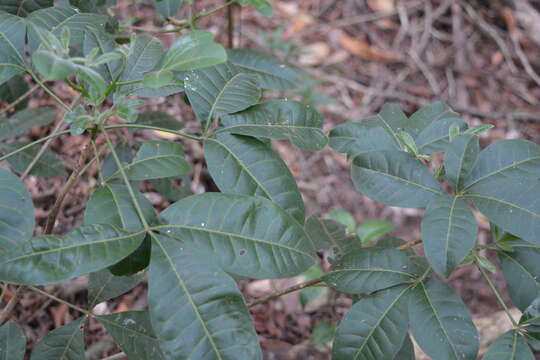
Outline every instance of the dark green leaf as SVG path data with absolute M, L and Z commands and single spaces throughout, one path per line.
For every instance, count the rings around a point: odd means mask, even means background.
M 475 360 L 479 346 L 478 334 L 467 309 L 461 300 L 449 286 L 437 280 L 431 280 L 426 283 L 420 283 L 411 294 L 409 305 L 409 318 L 415 340 L 425 353 L 433 359 L 442 360 Z
M 321 345 L 329 343 L 333 340 L 336 330 L 336 326 L 332 324 L 325 322 L 319 322 L 315 327 L 312 334 L 311 339 L 313 343 Z
M 195 71 L 188 73 L 184 79 L 184 83 L 189 101 L 200 121 L 207 126 L 211 123 L 214 118 L 241 111 L 258 102 L 261 95 L 258 78 L 254 74 L 239 73 L 235 66 L 230 63 L 224 63 L 219 65 Z
M 30 13 L 37 10 L 53 6 L 53 0 L 3 0 L 0 6 L 0 11 L 4 11 L 21 17 L 25 17 Z
M 115 147 L 115 151 L 117 155 L 122 163 L 126 164 L 130 163 L 133 159 L 134 155 L 132 149 L 128 145 L 124 143 L 120 143 Z M 109 154 L 105 159 L 103 163 L 101 171 L 103 178 L 108 179 L 119 170 L 112 154 Z M 119 181 L 123 184 L 122 180 Z
M 223 272 L 212 262 L 198 256 L 176 241 L 171 239 L 156 236 L 153 240 L 152 257 L 149 276 L 149 306 L 152 323 L 157 336 L 160 340 L 160 346 L 166 358 L 199 359 L 262 359 L 258 339 L 243 298 L 233 279 Z
M 231 49 L 227 51 L 229 61 L 235 65 L 242 72 L 256 74 L 259 78 L 262 87 L 267 89 L 288 90 L 296 88 L 300 79 L 300 73 L 283 63 L 273 56 L 262 52 L 250 49 Z
M 34 216 L 34 207 L 29 192 L 19 178 L 4 169 L 0 168 L 0 258 L 7 255 L 8 252 L 13 253 L 21 246 L 31 238 L 34 228 L 35 223 Z
M 143 80 L 143 85 L 151 89 L 158 89 L 169 85 L 174 82 L 175 77 L 173 73 L 170 71 L 159 70 L 161 71 L 156 71 L 145 74 Z
M 143 241 L 137 249 L 128 256 L 117 263 L 109 267 L 109 269 L 113 275 L 118 276 L 126 276 L 133 275 L 147 268 L 149 264 L 150 260 L 151 246 L 151 241 L 148 234 Z
M 399 351 L 392 360 L 415 360 L 415 353 L 414 346 L 409 336 L 407 335 L 400 350 Z
M 7 104 L 13 103 L 15 101 L 27 92 L 29 88 L 26 82 L 22 76 L 17 75 L 13 77 L 5 83 L 0 86 L 0 102 Z M 27 105 L 29 99 L 26 99 L 19 102 L 14 108 L 18 111 L 24 109 Z
M 183 123 L 172 116 L 164 112 L 154 111 L 148 111 L 139 114 L 136 123 L 139 124 L 159 127 L 171 130 L 179 130 L 185 127 Z
M 538 235 L 540 232 L 540 203 L 537 196 L 531 194 L 540 194 L 540 182 L 536 180 L 522 179 L 513 178 L 511 182 L 506 178 L 492 178 L 477 183 L 468 189 L 465 198 L 471 200 L 478 209 L 491 221 L 504 230 L 525 240 L 538 244 L 540 244 L 540 239 Z
M 88 284 L 88 300 L 89 308 L 91 309 L 96 305 L 100 303 L 114 298 L 127 292 L 136 286 L 144 276 L 144 274 L 139 274 L 132 276 L 114 276 L 108 269 L 104 269 L 90 274 Z
M 164 47 L 160 40 L 144 34 L 137 36 L 135 42 L 131 45 L 129 58 L 124 72 L 121 77 L 121 82 L 135 81 L 139 80 L 142 81 L 145 73 L 152 71 L 157 67 L 164 55 Z M 133 92 L 140 88 L 139 84 L 123 85 L 120 89 L 124 92 Z
M 29 240 L 17 251 L 12 251 L 0 255 L 0 280 L 29 285 L 42 285 L 55 283 L 88 273 L 100 270 L 117 262 L 131 253 L 139 246 L 145 233 L 128 233 L 109 225 L 93 225 L 77 228 L 63 237 L 51 236 L 44 236 Z
M 127 177 L 131 180 L 144 180 L 164 178 L 177 176 L 181 176 L 191 171 L 191 167 L 185 159 L 181 143 L 165 141 L 146 141 L 139 150 L 131 163 L 124 167 Z M 117 170 L 110 178 L 118 177 L 122 174 Z
M 422 238 L 427 259 L 435 271 L 440 275 L 447 278 L 452 272 L 463 260 L 475 245 L 478 228 L 472 211 L 462 199 L 456 196 L 443 195 L 434 197 L 427 207 L 426 211 L 421 223 L 422 229 Z
M 85 318 L 81 317 L 64 326 L 55 329 L 44 336 L 37 344 L 33 350 L 30 360 L 79 360 L 85 358 L 84 345 L 84 337 L 81 325 Z
M 242 6 L 253 5 L 256 10 L 262 14 L 267 17 L 271 17 L 273 12 L 272 9 L 272 5 L 266 0 L 238 0 L 238 1 Z
M 330 249 L 332 254 L 329 254 L 331 261 L 336 260 L 349 252 L 360 248 L 361 243 L 359 238 L 355 235 L 351 235 L 347 234 L 346 227 L 343 225 L 333 220 L 325 219 L 320 219 L 312 215 L 306 222 L 305 228 L 314 245 L 317 250 L 323 250 Z
M 540 294 L 540 246 L 523 241 L 512 243 L 514 251 L 511 253 L 499 251 L 503 273 L 507 283 L 508 292 L 512 301 L 520 310 L 524 311 Z
M 467 128 L 467 124 L 458 118 L 447 118 L 433 123 L 421 131 L 415 139 L 416 144 L 420 153 L 424 154 L 428 154 L 445 151 L 449 143 L 449 131 L 451 127 L 458 126 L 461 130 L 465 130 Z
M 46 149 L 45 151 L 35 164 L 30 173 L 30 175 L 38 176 L 46 178 L 55 177 L 65 177 L 67 174 L 63 164 L 56 154 L 49 149 Z M 12 156 L 7 160 L 14 170 L 20 173 L 23 173 L 40 151 L 40 147 L 36 146 L 33 146 L 22 151 Z M 0 146 L 2 148 L 9 152 L 13 151 L 29 143 L 13 142 L 15 143 L 4 144 Z
M 221 191 L 225 193 L 263 196 L 273 201 L 285 210 L 302 224 L 304 223 L 304 203 L 293 176 L 284 162 L 269 146 L 253 138 L 224 133 L 220 133 L 214 138 L 207 139 L 204 143 L 205 157 L 210 174 Z
M 153 331 L 148 312 L 144 311 L 127 311 L 108 315 L 97 316 L 97 320 L 103 324 L 107 332 L 114 340 L 129 358 L 140 360 L 160 360 L 165 359 L 159 345 L 159 341 Z
M 280 278 L 298 275 L 314 264 L 314 250 L 311 242 L 304 230 L 297 221 L 274 203 L 264 198 L 241 195 L 230 195 L 218 193 L 206 193 L 185 198 L 168 207 L 161 215 L 170 225 L 164 225 L 164 230 L 167 235 L 177 238 L 184 246 L 196 246 L 196 250 L 208 260 L 210 259 L 228 272 L 254 278 Z
M 332 354 L 332 360 L 371 360 L 394 359 L 395 355 L 399 352 L 407 334 L 408 321 L 407 316 L 407 296 L 411 287 L 399 286 L 364 297 L 355 303 L 343 319 L 336 332 Z
M 184 175 L 181 179 L 179 184 L 177 184 L 177 178 L 173 178 L 155 179 L 149 181 L 158 193 L 164 197 L 169 201 L 174 202 L 193 194 L 191 190 L 191 179 L 190 175 Z
M 162 0 L 160 1 L 155 1 L 155 7 L 156 9 L 162 16 L 167 17 L 171 17 L 175 15 L 179 10 L 183 2 L 183 0 Z
M 85 33 L 89 28 L 98 31 L 104 31 L 108 16 L 88 13 L 81 13 L 76 9 L 69 6 L 56 6 L 34 11 L 27 17 L 28 21 L 51 32 L 58 38 L 65 27 L 69 28 L 71 36 L 71 46 L 78 45 L 83 43 Z M 34 38 L 28 38 L 32 48 L 36 48 L 36 42 L 39 43 L 34 34 L 30 33 L 28 35 Z
M 385 150 L 400 150 L 400 146 L 396 139 L 394 138 L 383 128 L 379 126 L 374 126 L 369 122 L 363 122 L 359 123 L 348 123 L 342 124 L 334 128 L 330 133 L 330 146 L 336 151 L 345 153 L 352 158 L 357 155 L 365 152 Z
M 458 118 L 458 114 L 456 113 L 447 105 L 441 102 L 437 102 L 423 107 L 414 113 L 409 119 L 406 125 L 405 130 L 415 138 L 425 129 L 435 122 L 447 119 Z
M 494 179 L 510 179 L 522 180 L 526 179 L 537 180 L 540 176 L 540 147 L 534 143 L 522 140 L 504 140 L 493 143 L 482 151 L 481 151 L 475 166 L 470 176 L 465 183 L 465 187 L 469 188 L 477 184 L 481 184 Z
M 2 12 L 0 12 L 0 84 L 4 83 L 14 76 L 24 72 L 25 66 L 24 56 L 25 52 L 24 45 L 25 47 L 26 25 L 25 20 L 17 16 Z
M 479 141 L 477 136 L 459 136 L 450 142 L 445 152 L 444 166 L 445 170 L 445 177 L 453 188 L 457 190 L 461 190 L 465 181 L 471 173 L 477 160 L 479 151 Z
M 94 49 L 98 49 L 96 56 L 112 53 L 117 47 L 113 37 L 105 32 L 87 30 L 85 34 L 83 45 L 84 56 L 88 56 Z M 100 65 L 95 70 L 109 83 L 113 82 L 117 77 L 122 68 L 122 60 L 116 59 Z
M 389 103 L 384 105 L 379 113 L 374 117 L 370 118 L 365 121 L 373 126 L 379 126 L 386 130 L 394 140 L 398 144 L 402 145 L 401 141 L 399 138 L 399 132 L 404 129 L 406 129 L 408 122 L 408 118 L 399 107 L 397 104 Z
M 98 13 L 106 13 L 107 9 L 116 5 L 117 0 L 69 0 L 69 4 L 78 8 L 83 12 Z
M 358 226 L 357 234 L 360 238 L 363 243 L 369 243 L 375 241 L 382 236 L 387 234 L 393 231 L 397 227 L 390 222 L 386 221 L 367 221 Z
M 322 130 L 323 120 L 322 115 L 309 105 L 294 101 L 282 100 L 275 100 L 253 106 L 242 112 L 223 117 L 222 122 L 225 127 L 222 131 L 263 138 L 276 139 L 287 139 L 297 146 L 304 149 L 314 151 L 320 150 L 326 146 L 328 139 Z
M 0 327 L 0 356 L 2 360 L 23 360 L 24 358 L 26 346 L 26 339 L 23 332 L 20 328 L 14 321 L 9 321 Z
M 44 126 L 54 122 L 56 115 L 56 111 L 54 107 L 46 106 L 48 107 L 30 108 L 18 112 L 8 119 L 0 117 L 0 140 L 9 138 L 25 134 L 30 131 L 31 128 L 35 126 Z
M 534 360 L 535 358 L 531 350 L 525 341 L 525 339 L 515 330 L 510 330 L 502 335 L 494 342 L 490 345 L 482 360 Z
M 99 103 L 102 99 L 103 94 L 107 91 L 107 84 L 103 77 L 96 71 L 88 67 L 84 66 L 77 66 L 77 76 L 80 82 L 84 82 L 88 91 L 90 95 L 90 100 L 94 103 Z
M 410 281 L 415 278 L 412 267 L 406 255 L 398 250 L 392 249 L 383 249 L 374 247 L 357 250 L 346 254 L 334 263 L 327 274 L 323 278 L 326 283 L 333 288 L 342 292 L 354 294 L 361 294 L 368 293 L 386 288 Z
M 165 55 L 163 62 L 163 69 L 177 71 L 189 71 L 217 65 L 227 61 L 227 53 L 223 47 L 213 41 L 213 35 L 208 31 L 198 30 L 194 30 L 182 36 L 175 41 Z
M 357 156 L 353 159 L 352 174 L 353 182 L 356 188 L 370 198 L 392 206 L 409 207 L 425 207 L 434 196 L 441 193 L 439 185 L 426 166 L 409 153 L 393 150 L 385 150 L 376 152 L 364 153 Z

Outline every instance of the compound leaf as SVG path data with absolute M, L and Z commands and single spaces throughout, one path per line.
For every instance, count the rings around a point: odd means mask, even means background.
M 0 358 L 3 360 L 23 360 L 24 358 L 26 347 L 26 339 L 20 327 L 13 321 L 9 321 L 0 327 Z
M 262 197 L 216 193 L 206 193 L 201 195 L 195 195 L 181 200 L 168 207 L 161 215 L 168 225 L 162 225 L 166 234 L 177 239 L 185 246 L 193 246 L 206 260 L 210 259 L 228 272 L 253 278 L 280 278 L 298 275 L 314 264 L 314 250 L 311 242 L 301 225 L 275 203 Z
M 285 65 L 275 57 L 266 53 L 250 49 L 231 49 L 227 51 L 229 61 L 235 65 L 240 71 L 257 75 L 260 81 L 261 86 L 266 89 L 289 90 L 296 88 L 300 79 L 300 73 L 289 66 Z
M 273 201 L 285 210 L 303 225 L 305 218 L 303 200 L 296 184 L 295 179 L 284 162 L 269 146 L 254 138 L 224 133 L 220 133 L 204 142 L 205 157 L 210 174 L 221 191 L 225 193 L 262 196 Z
M 287 139 L 297 146 L 304 149 L 312 151 L 319 151 L 327 145 L 328 139 L 322 130 L 323 120 L 322 115 L 309 105 L 294 101 L 284 100 L 273 100 L 268 102 L 253 106 L 244 111 L 223 117 L 222 122 L 225 127 L 221 131 L 262 138 L 277 139 Z
M 356 188 L 370 198 L 392 206 L 409 207 L 425 207 L 434 195 L 441 194 L 440 187 L 436 180 L 426 167 L 417 159 L 409 153 L 393 150 L 384 150 L 382 151 L 365 153 L 357 155 L 353 160 L 352 173 L 353 182 Z
M 172 239 L 156 235 L 153 239 L 152 257 L 149 276 L 149 307 L 152 324 L 157 336 L 160 340 L 160 347 L 167 358 L 198 359 L 262 359 L 258 339 L 243 298 L 234 281 L 211 261 L 206 260 L 189 251 L 184 245 Z
M 91 225 L 80 227 L 61 237 L 48 235 L 28 240 L 17 252 L 13 250 L 8 253 L 0 254 L 0 280 L 28 285 L 43 285 L 57 283 L 84 274 L 100 270 L 117 262 L 131 253 L 139 246 L 144 237 L 144 233 L 129 233 L 109 225 Z
M 390 289 L 384 290 L 362 298 L 353 305 L 342 321 L 336 332 L 331 359 L 338 360 L 369 360 L 394 359 L 395 355 L 399 352 L 407 334 L 408 321 L 407 316 L 407 296 L 411 286 L 399 286 Z
M 33 350 L 30 360 L 77 360 L 84 359 L 85 355 L 84 346 L 84 337 L 81 325 L 85 318 L 81 317 L 61 327 L 55 329 L 46 334 L 37 344 Z
M 398 250 L 373 247 L 356 250 L 345 255 L 335 262 L 331 267 L 329 272 L 323 276 L 324 281 L 330 286 L 335 289 L 342 292 L 354 294 L 363 294 L 391 287 L 411 280 L 415 278 L 414 270 L 405 254 Z
M 461 300 L 449 286 L 437 280 L 431 280 L 426 283 L 419 283 L 409 297 L 409 319 L 415 340 L 425 353 L 432 358 L 439 360 L 475 360 L 479 347 L 478 334 L 467 309 Z
M 435 271 L 440 275 L 447 278 L 452 272 L 463 260 L 475 245 L 478 228 L 473 214 L 471 210 L 463 200 L 457 196 L 442 195 L 434 197 L 427 207 L 426 211 L 421 223 L 421 231 L 425 254 L 429 262 Z

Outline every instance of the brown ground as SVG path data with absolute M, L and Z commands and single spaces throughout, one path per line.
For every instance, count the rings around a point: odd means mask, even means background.
M 442 100 L 461 113 L 470 124 L 490 123 L 497 127 L 481 139 L 484 145 L 505 138 L 522 138 L 540 142 L 540 55 L 540 4 L 534 0 L 459 1 L 455 0 L 310 0 L 296 1 L 274 0 L 275 17 L 267 19 L 249 9 L 242 10 L 235 37 L 235 45 L 262 49 L 274 53 L 290 63 L 305 68 L 317 82 L 311 87 L 313 96 L 325 100 L 319 107 L 326 118 L 326 131 L 345 121 L 358 121 L 377 112 L 386 101 L 396 101 L 409 113 L 426 103 Z M 411 240 L 419 236 L 419 210 L 386 207 L 363 196 L 353 188 L 349 175 L 349 166 L 344 156 L 327 149 L 317 153 L 298 151 L 282 141 L 274 145 L 291 168 L 299 182 L 308 213 L 323 216 L 333 209 L 344 208 L 352 212 L 358 222 L 375 219 L 386 219 L 400 225 L 395 235 Z M 337 322 L 352 302 L 347 296 L 330 296 L 329 300 L 305 312 L 300 310 L 296 294 L 285 298 L 253 309 L 256 326 L 268 359 L 303 359 L 328 359 L 328 347 L 310 345 L 310 330 L 321 320 Z M 13 314 L 23 326 L 31 345 L 50 329 L 68 322 L 74 315 L 68 308 L 28 292 L 23 297 Z M 474 315 L 487 316 L 500 308 L 476 269 L 465 267 L 455 272 L 449 282 L 459 293 Z M 80 224 L 85 202 L 96 181 L 92 169 L 69 195 L 55 231 L 62 233 Z M 26 183 L 33 195 L 37 211 L 38 225 L 42 227 L 63 180 L 28 177 Z M 192 189 L 196 193 L 215 188 L 203 166 L 202 150 L 198 144 L 184 141 L 187 154 L 195 164 Z M 152 101 L 149 109 L 167 111 L 186 122 L 188 131 L 197 132 L 197 124 L 179 94 L 169 98 Z M 53 142 L 52 149 L 61 155 L 68 169 L 73 169 L 82 143 L 81 137 L 63 137 Z M 138 15 L 142 20 L 136 25 L 149 28 L 160 26 L 151 8 L 145 5 L 128 5 L 126 1 L 120 1 L 119 16 Z M 68 281 L 61 286 L 48 287 L 47 291 L 79 304 L 85 305 L 85 281 Z M 108 311 L 122 311 L 133 308 L 142 309 L 145 305 L 145 284 L 108 305 Z M 88 339 L 93 359 L 116 351 L 108 338 L 102 340 L 100 325 L 90 322 Z M 282 282 L 241 282 L 247 296 L 261 296 L 271 288 L 288 286 Z M 214 31 L 226 43 L 226 18 L 223 12 L 200 22 L 201 27 Z M 158 209 L 166 207 L 167 203 L 148 186 L 148 195 Z M 66 86 L 58 85 L 54 88 L 62 98 L 69 99 L 74 96 Z M 34 107 L 51 101 L 39 91 L 30 104 Z M 482 230 L 480 242 L 488 242 L 487 222 L 479 216 Z M 51 129 L 35 129 L 28 137 L 34 139 L 47 133 Z M 500 273 L 493 277 L 500 290 L 504 291 L 505 285 Z M 210 8 L 219 2 L 203 0 L 201 7 Z M 163 35 L 163 41 L 170 42 L 174 35 Z M 278 41 L 269 41 L 261 33 L 270 38 L 277 34 Z M 4 301 L 9 300 L 12 293 L 10 289 Z M 299 97 L 298 92 L 286 96 Z

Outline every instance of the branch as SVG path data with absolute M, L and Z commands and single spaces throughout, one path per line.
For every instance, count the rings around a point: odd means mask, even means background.
M 302 283 L 296 285 L 269 295 L 258 299 L 249 304 L 248 309 L 255 306 L 269 301 L 280 297 L 289 293 L 297 291 L 323 282 L 323 279 L 319 277 L 315 279 Z

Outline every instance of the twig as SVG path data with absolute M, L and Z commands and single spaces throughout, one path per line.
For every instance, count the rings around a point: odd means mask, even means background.
M 258 299 L 249 304 L 248 309 L 255 306 L 269 301 L 280 297 L 289 293 L 294 292 L 320 283 L 324 280 L 321 278 L 317 278 L 315 279 L 301 283 L 283 290 Z
M 398 250 L 404 250 L 409 249 L 421 243 L 422 243 L 422 239 L 415 239 L 417 240 L 410 241 L 396 248 Z
M 529 60 L 526 55 L 519 43 L 518 34 L 511 34 L 510 37 L 512 40 L 516 54 L 517 54 L 526 72 L 536 83 L 536 84 L 540 86 L 540 76 L 536 72 L 531 65 Z
M 4 323 L 7 318 L 16 305 L 19 299 L 22 294 L 23 286 L 18 286 L 15 291 L 14 294 L 0 314 L 0 325 Z

